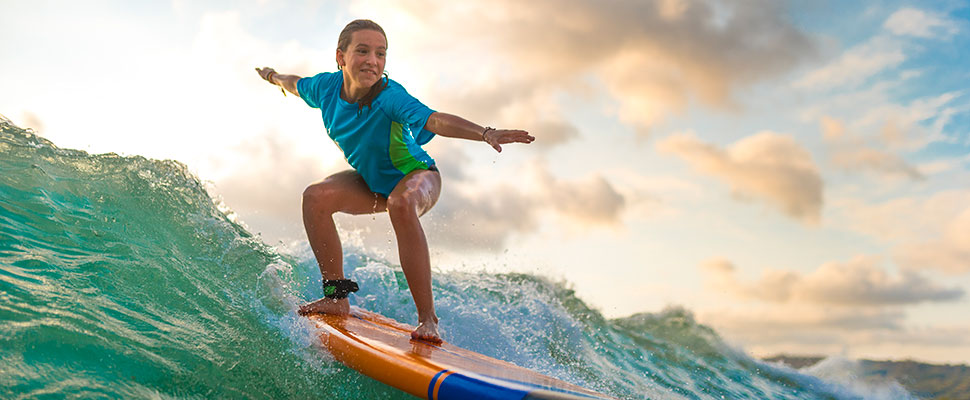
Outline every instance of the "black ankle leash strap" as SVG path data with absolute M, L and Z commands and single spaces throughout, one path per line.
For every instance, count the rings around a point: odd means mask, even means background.
M 355 292 L 359 290 L 358 284 L 352 280 L 346 279 L 340 280 L 323 280 L 323 291 L 326 298 L 335 299 L 340 299 L 347 298 L 350 293 Z

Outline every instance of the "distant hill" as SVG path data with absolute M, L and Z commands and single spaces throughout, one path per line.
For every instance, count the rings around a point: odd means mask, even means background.
M 912 394 L 923 399 L 954 400 L 970 400 L 970 366 L 964 365 L 939 365 L 929 364 L 912 361 L 883 361 L 859 360 L 859 364 L 864 378 L 879 378 L 895 380 L 904 387 Z M 813 366 L 825 358 L 817 356 L 800 356 L 778 355 L 763 359 L 770 362 L 779 362 L 793 368 L 800 369 Z

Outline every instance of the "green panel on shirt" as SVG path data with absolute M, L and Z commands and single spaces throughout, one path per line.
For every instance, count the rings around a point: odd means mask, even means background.
M 389 146 L 389 156 L 394 166 L 405 175 L 417 169 L 428 169 L 427 164 L 418 160 L 408 151 L 408 147 L 403 138 L 403 125 L 397 122 L 391 122 Z

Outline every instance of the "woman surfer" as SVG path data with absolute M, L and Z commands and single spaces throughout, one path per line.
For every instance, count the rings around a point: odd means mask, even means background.
M 349 314 L 348 293 L 357 290 L 357 284 L 344 278 L 341 243 L 333 218 L 335 211 L 358 215 L 387 211 L 397 239 L 401 265 L 416 305 L 419 325 L 411 335 L 414 339 L 441 342 L 432 294 L 429 248 L 419 218 L 437 202 L 441 188 L 441 178 L 434 161 L 421 147 L 437 135 L 485 142 L 501 153 L 503 143 L 532 143 L 535 138 L 525 131 L 485 128 L 458 116 L 434 111 L 408 94 L 402 86 L 384 75 L 387 46 L 386 34 L 379 25 L 369 20 L 355 20 L 347 25 L 339 35 L 336 52 L 337 72 L 318 74 L 312 77 L 280 74 L 271 68 L 256 68 L 259 75 L 267 81 L 302 98 L 309 106 L 321 109 L 323 121 L 329 135 L 343 152 L 352 169 L 336 173 L 306 188 L 303 194 L 303 219 L 308 239 L 322 274 L 325 297 L 300 307 L 300 314 L 317 313 Z

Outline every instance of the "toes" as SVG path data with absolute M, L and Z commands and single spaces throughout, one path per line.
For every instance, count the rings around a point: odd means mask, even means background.
M 441 338 L 437 336 L 425 335 L 420 334 L 416 332 L 412 332 L 410 337 L 414 340 L 417 340 L 429 342 L 435 344 L 440 344 L 443 342 Z

